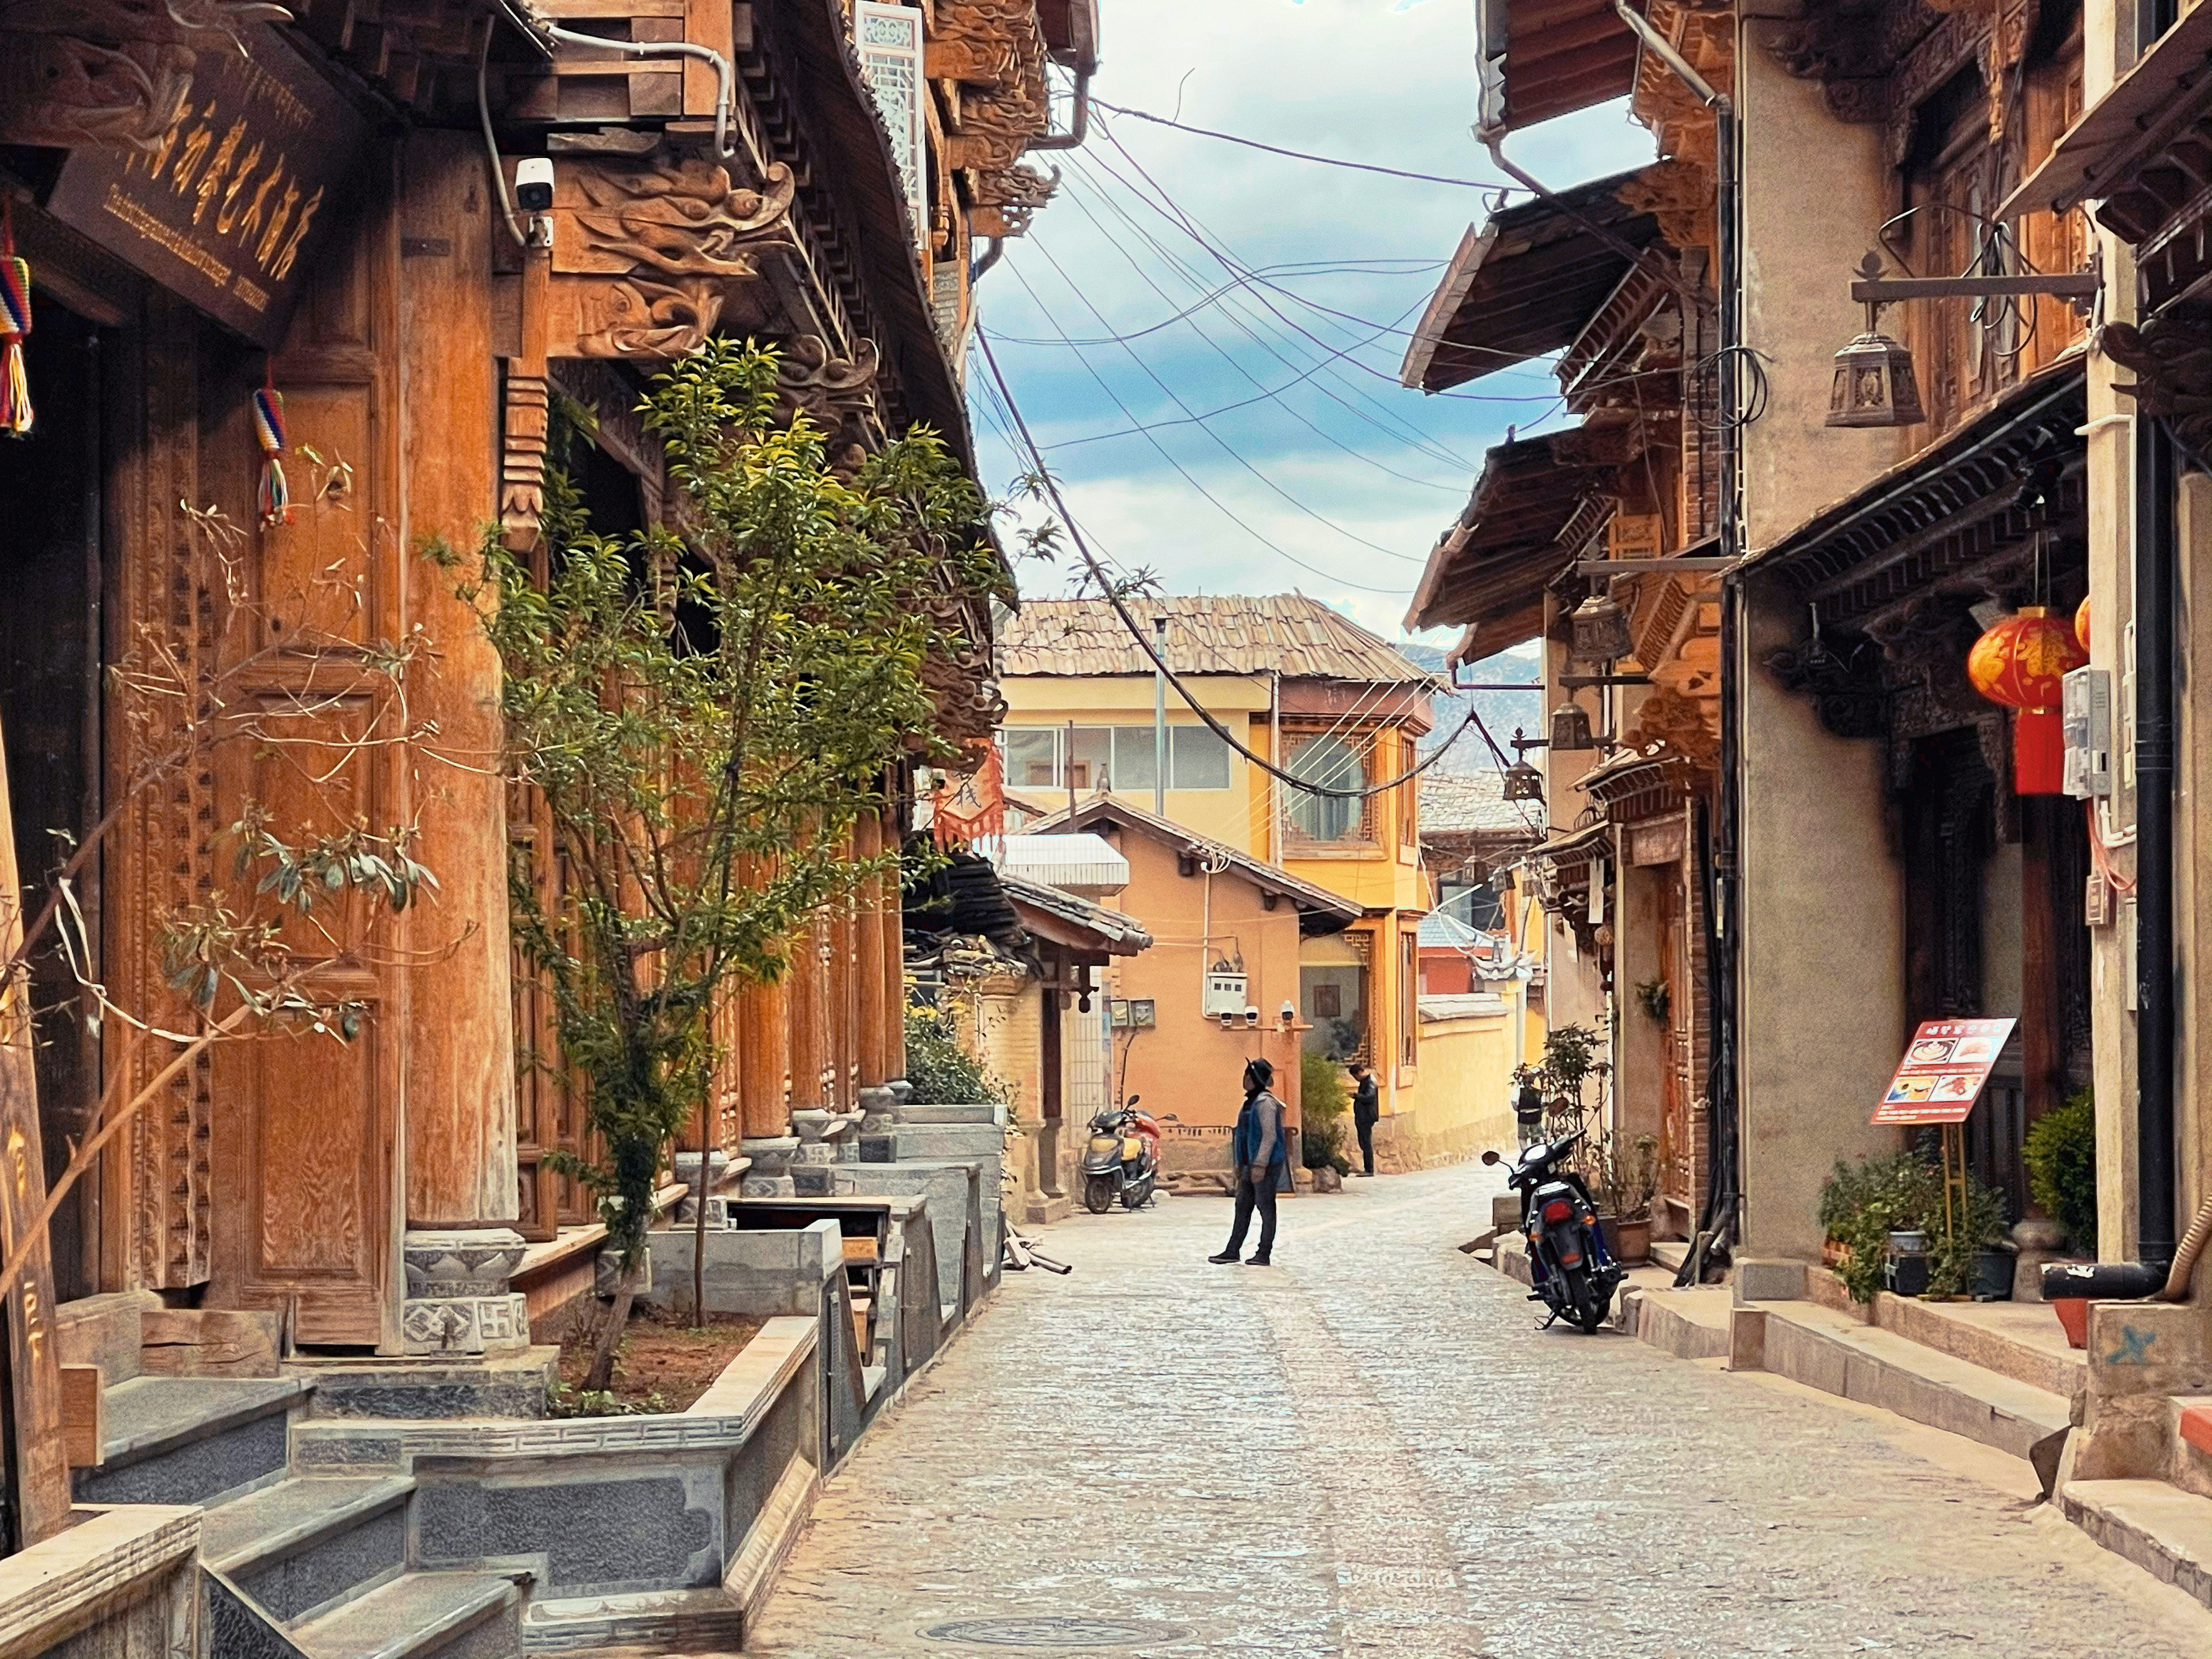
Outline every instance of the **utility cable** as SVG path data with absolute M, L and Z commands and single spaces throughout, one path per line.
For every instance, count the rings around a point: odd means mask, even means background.
M 1328 444 L 1364 464 L 1395 478 L 1425 488 L 1456 494 L 1462 487 L 1459 483 L 1443 484 L 1403 473 L 1345 443 L 1286 401 L 1280 404 L 1282 410 Z M 1070 198 L 1078 209 L 1121 254 L 1135 273 L 1164 301 L 1174 302 L 1164 289 L 1146 271 L 1120 239 L 1112 236 L 1097 219 L 1081 193 L 1071 192 Z M 1279 395 L 1267 389 L 1266 385 L 1201 326 L 1194 322 L 1191 331 L 1228 365 L 1263 394 L 1261 401 L 1273 400 Z M 1230 312 L 1231 321 L 1239 320 Z M 1086 178 L 1086 188 L 1093 187 Z
M 1283 549 L 1249 523 L 1212 494 L 1155 438 L 1146 435 L 1154 450 L 1204 499 L 1256 541 L 1280 556 L 1323 579 L 1365 592 L 1395 595 L 1399 590 L 1353 582 L 1313 565 Z M 1135 415 L 1089 359 L 1078 353 L 1077 360 L 1128 421 L 1135 422 Z M 1013 274 L 1043 314 L 1049 318 L 1051 313 L 1018 266 L 1013 268 Z M 1023 423 L 1025 447 L 1030 450 L 1041 473 L 1044 471 L 1044 462 Z
M 1346 391 L 1375 412 L 1364 409 L 1318 381 L 1314 389 L 1389 439 L 1464 472 L 1474 465 L 1408 424 L 1364 388 L 1340 376 L 1329 376 L 1343 384 Z M 1224 313 L 1262 349 L 1305 380 L 1327 371 L 1328 365 L 1358 348 L 1336 346 L 1296 327 L 1261 295 L 1252 295 L 1275 324 L 1320 348 L 1324 355 L 1319 362 L 1310 366 L 1277 349 L 1232 307 L 1224 306 Z M 1204 287 L 1202 279 L 1089 176 L 1087 166 L 1077 167 L 1075 174 L 1099 191 L 1100 199 L 1173 270 L 1194 287 Z M 1102 163 L 1102 169 L 1112 182 L 1136 197 L 1182 234 L 1192 237 L 1202 252 L 1235 276 L 1239 263 L 1225 257 L 1138 188 Z
M 1425 173 L 1295 150 L 1232 134 L 1194 126 L 1151 112 L 1109 102 L 1094 95 L 1091 101 L 1095 106 L 1187 133 L 1310 162 L 1422 182 L 1496 191 L 1510 191 L 1517 187 L 1498 180 L 1476 180 Z
M 1283 783 L 1317 795 L 1346 799 L 1360 799 L 1388 793 L 1424 773 L 1438 762 L 1468 726 L 1475 723 L 1472 708 L 1462 727 L 1428 757 L 1389 781 L 1357 789 L 1333 788 L 1298 778 L 1248 746 L 1203 704 L 1158 653 L 1096 558 L 1060 493 L 1057 481 L 1049 473 L 993 352 L 988 333 L 979 325 L 975 336 L 991 376 L 1014 418 L 1027 450 L 1048 495 L 1068 526 L 1071 539 L 1101 587 L 1119 620 L 1161 675 L 1205 725 L 1249 761 Z

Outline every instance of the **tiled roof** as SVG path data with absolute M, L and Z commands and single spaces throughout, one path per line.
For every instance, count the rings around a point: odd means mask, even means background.
M 1419 822 L 1424 832 L 1442 834 L 1474 830 L 1522 833 L 1534 838 L 1539 832 L 1530 828 L 1530 809 L 1503 799 L 1503 775 L 1492 769 L 1464 775 L 1428 775 L 1422 781 L 1419 799 Z
M 1170 619 L 1165 639 L 1167 665 L 1177 674 L 1265 674 L 1395 684 L 1432 684 L 1433 678 L 1377 637 L 1321 602 L 1296 593 L 1268 596 L 1145 596 L 1127 602 L 1133 615 L 1146 629 L 1164 612 Z M 1003 629 L 1000 643 L 1000 674 L 1071 676 L 1152 675 L 1154 666 L 1104 599 L 1029 599 Z
M 1338 931 L 1363 915 L 1361 905 L 1266 861 L 1205 836 L 1135 805 L 1128 797 L 1100 793 L 1082 803 L 1072 812 L 1060 813 L 1040 826 L 1037 833 L 1079 832 L 1123 825 L 1182 852 L 1216 860 L 1263 890 L 1288 898 L 1302 915 L 1302 932 L 1311 934 Z

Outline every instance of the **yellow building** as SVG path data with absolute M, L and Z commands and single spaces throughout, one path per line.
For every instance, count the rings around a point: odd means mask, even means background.
M 1030 803 L 1063 812 L 1106 793 L 1358 906 L 1351 925 L 1299 940 L 1296 989 L 1271 983 L 1255 1015 L 1276 1027 L 1282 1001 L 1293 1000 L 1304 1052 L 1370 1063 L 1382 1089 L 1378 1149 L 1443 1144 L 1412 1116 L 1422 1108 L 1418 923 L 1429 907 L 1429 884 L 1419 855 L 1417 781 L 1354 800 L 1314 794 L 1277 780 L 1209 727 L 1155 668 L 1104 600 L 1030 600 L 1003 631 L 1000 684 L 1009 707 L 1003 731 L 1007 788 Z M 1334 788 L 1364 788 L 1402 775 L 1416 763 L 1415 741 L 1430 729 L 1432 678 L 1380 640 L 1316 600 L 1286 596 L 1144 598 L 1131 605 L 1173 672 L 1244 747 L 1293 775 Z M 1163 1030 L 1218 1023 L 1225 1006 L 1239 1023 L 1256 963 L 1241 959 L 1239 939 L 1200 915 L 1184 957 L 1186 985 L 1156 1009 Z M 1170 938 L 1158 917 L 1146 914 L 1164 945 Z

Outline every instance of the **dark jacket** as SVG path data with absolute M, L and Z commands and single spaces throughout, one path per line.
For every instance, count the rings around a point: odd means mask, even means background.
M 1277 1190 L 1289 1190 L 1289 1140 L 1285 1107 L 1268 1091 L 1248 1097 L 1240 1109 L 1232 1134 L 1232 1158 L 1239 1171 L 1255 1164 L 1270 1165 L 1274 1172 Z
M 1352 1108 L 1355 1122 L 1372 1125 L 1379 1120 L 1379 1085 L 1371 1071 L 1359 1079 L 1353 1098 Z

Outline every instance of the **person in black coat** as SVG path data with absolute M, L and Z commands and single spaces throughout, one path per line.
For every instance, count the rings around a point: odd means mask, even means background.
M 1379 1117 L 1379 1089 L 1376 1080 L 1366 1063 L 1354 1060 L 1347 1066 L 1355 1085 L 1352 1106 L 1353 1121 L 1364 1167 L 1358 1173 L 1370 1177 L 1374 1175 L 1373 1132 Z
M 1245 1097 L 1232 1133 L 1232 1152 L 1237 1174 L 1236 1206 L 1231 1237 L 1223 1251 L 1207 1258 L 1212 1263 L 1233 1264 L 1240 1260 L 1242 1247 L 1255 1208 L 1261 1218 L 1261 1231 L 1255 1252 L 1245 1266 L 1269 1267 L 1277 1222 L 1277 1193 L 1290 1188 L 1286 1109 L 1272 1093 L 1273 1064 L 1262 1057 L 1248 1061 L 1243 1078 Z

